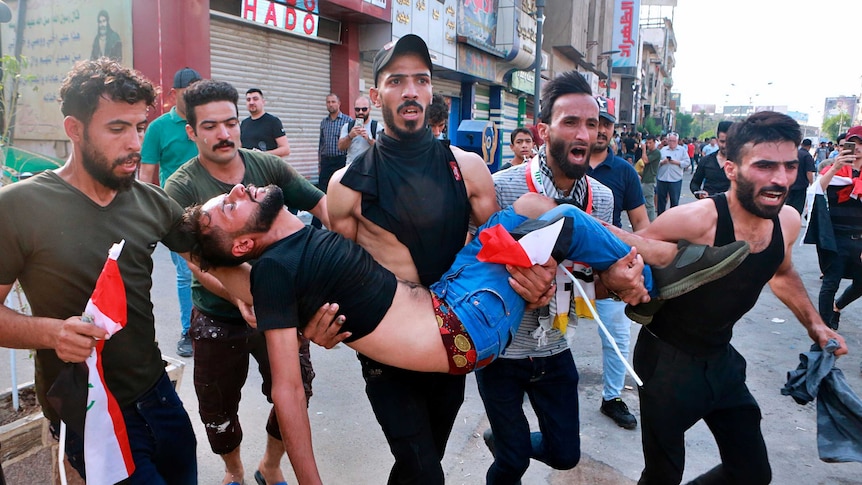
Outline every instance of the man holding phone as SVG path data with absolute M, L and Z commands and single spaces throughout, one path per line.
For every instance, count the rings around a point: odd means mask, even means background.
M 815 162 L 810 152 L 812 144 L 811 139 L 804 139 L 798 151 L 799 168 L 796 179 L 789 189 L 787 198 L 785 203 L 798 211 L 801 215 L 804 208 L 806 197 L 806 192 L 809 186 L 813 181 L 813 175 L 816 170 Z
M 656 189 L 657 201 L 656 211 L 659 216 L 666 210 L 668 197 L 670 199 L 670 207 L 677 207 L 681 192 L 682 182 L 684 170 L 690 166 L 690 160 L 687 147 L 679 144 L 679 137 L 677 133 L 672 132 L 667 135 L 667 146 L 661 148 L 661 158 L 658 169 Z
M 833 329 L 838 329 L 841 310 L 862 294 L 862 225 L 862 201 L 853 195 L 858 191 L 857 186 L 860 182 L 860 169 L 862 169 L 862 126 L 854 126 L 848 131 L 843 150 L 831 166 L 823 169 L 819 183 L 827 198 L 837 252 L 823 251 L 818 247 L 818 255 L 823 273 L 823 278 L 819 296 L 819 312 L 823 321 Z M 845 277 L 852 279 L 852 284 L 835 300 L 840 281 Z

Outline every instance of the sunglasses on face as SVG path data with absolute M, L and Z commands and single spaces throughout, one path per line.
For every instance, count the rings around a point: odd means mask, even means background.
M 369 108 L 367 107 L 356 107 L 353 109 L 357 112 L 364 112 L 368 111 Z

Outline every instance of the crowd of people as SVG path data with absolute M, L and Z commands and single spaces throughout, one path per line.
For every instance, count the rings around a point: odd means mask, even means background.
M 640 484 L 676 484 L 683 479 L 686 430 L 702 419 L 711 428 L 720 451 L 720 464 L 696 480 L 700 483 L 770 483 L 771 470 L 760 426 L 761 410 L 746 385 L 745 360 L 730 343 L 734 324 L 754 306 L 765 284 L 791 309 L 817 348 L 834 338 L 842 355 L 848 348 L 836 331 L 842 309 L 862 294 L 862 219 L 857 196 L 862 158 L 862 127 L 853 127 L 839 143 L 842 153 L 802 162 L 800 125 L 785 115 L 766 111 L 734 123 L 721 123 L 715 136 L 700 146 L 671 132 L 661 137 L 614 133 L 616 121 L 606 98 L 594 96 L 588 82 L 574 70 L 544 83 L 536 127 L 511 132 L 512 164 L 492 175 L 481 157 L 439 139 L 445 103 L 433 99 L 433 64 L 424 40 L 409 34 L 379 50 L 373 61 L 373 88 L 353 101 L 354 119 L 342 113 L 340 97 L 329 94 L 319 133 L 319 183 L 315 187 L 292 168 L 282 121 L 266 112 L 264 93 L 252 86 L 244 94 L 249 117 L 240 121 L 238 90 L 228 83 L 203 78 L 192 68 L 179 69 L 168 92 L 176 107 L 147 126 L 147 113 L 158 89 L 140 74 L 106 58 L 79 62 L 64 80 L 60 94 L 64 128 L 73 149 L 64 167 L 0 189 L 0 270 L 0 299 L 19 281 L 30 301 L 33 317 L 0 306 L 0 346 L 36 349 L 36 391 L 54 431 L 62 416 L 45 397 L 62 369 L 85 360 L 107 333 L 81 317 L 112 242 L 127 240 L 118 262 L 128 299 L 128 324 L 102 347 L 105 378 L 125 421 L 133 470 L 128 483 L 197 484 L 196 440 L 189 415 L 166 376 L 156 340 L 152 301 L 152 255 L 158 241 L 169 247 L 176 266 L 182 336 L 176 352 L 194 359 L 194 386 L 209 448 L 224 460 L 224 484 L 242 484 L 246 473 L 239 447 L 244 435 L 237 411 L 251 356 L 256 359 L 270 407 L 264 454 L 252 474 L 259 485 L 286 483 L 280 464 L 285 453 L 300 484 L 321 483 L 307 413 L 314 376 L 308 341 L 330 349 L 342 341 L 356 349 L 369 401 L 394 459 L 388 483 L 443 484 L 441 460 L 465 391 L 465 373 L 474 371 L 491 428 L 483 434 L 494 460 L 484 475 L 488 484 L 519 483 L 533 458 L 557 469 L 572 469 L 581 460 L 577 352 L 566 338 L 567 323 L 579 317 L 566 271 L 577 269 L 595 293 L 597 311 L 611 335 L 600 334 L 603 356 L 602 412 L 621 428 L 636 429 L 639 423 L 620 396 L 626 369 L 613 347 L 627 360 L 632 318 L 643 324 L 633 349 L 634 368 L 644 381 L 638 390 L 644 463 Z M 792 202 L 797 180 L 812 182 L 817 161 L 827 162 L 818 181 L 828 205 L 834 245 L 818 244 L 824 276 L 818 310 L 809 299 L 790 257 L 802 223 Z M 65 451 L 71 465 L 86 479 L 85 437 L 68 430 Z M 692 167 L 695 202 L 679 206 L 684 171 Z M 532 431 L 522 406 L 527 395 L 540 427 Z M 316 219 L 309 228 L 290 212 L 309 211 Z M 835 299 L 839 281 L 853 273 L 853 285 Z M 624 210 L 634 232 L 621 229 Z M 492 241 L 509 249 L 492 251 Z

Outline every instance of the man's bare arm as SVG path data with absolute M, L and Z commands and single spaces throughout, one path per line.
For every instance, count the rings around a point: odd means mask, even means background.
M 486 164 L 477 154 L 452 147 L 452 151 L 456 158 L 466 187 L 471 207 L 471 217 L 473 222 L 477 227 L 485 223 L 491 215 L 500 210 L 496 197 L 493 180 Z
M 628 254 L 616 262 L 607 270 L 600 273 L 600 277 L 601 285 L 608 290 L 613 291 L 619 298 L 627 303 L 635 305 L 649 301 L 649 296 L 647 290 L 644 285 L 644 280 L 643 273 L 644 263 L 636 248 L 632 248 Z
M 83 322 L 79 316 L 71 317 L 65 320 L 42 317 L 25 316 L 0 304 L 0 346 L 9 348 L 28 349 L 54 349 L 61 360 L 68 362 L 83 362 L 91 353 L 97 339 L 107 338 L 107 332 L 89 323 Z M 0 285 L 0 301 L 4 301 L 12 289 L 12 285 Z
M 632 226 L 633 231 L 637 232 L 638 231 L 646 228 L 650 223 L 646 209 L 645 205 L 641 205 L 633 209 L 627 211 L 628 218 Z
M 298 336 L 295 328 L 271 330 L 266 332 L 267 349 L 270 356 L 280 356 L 270 360 L 272 377 L 272 396 L 276 411 L 285 449 L 299 483 L 305 485 L 322 483 L 314 456 L 311 433 L 306 401 L 299 364 L 299 349 Z
M 138 179 L 143 182 L 149 183 L 155 185 L 159 185 L 157 173 L 159 166 L 158 164 L 149 164 L 141 163 L 138 176 Z
M 324 193 L 324 196 L 320 200 L 309 212 L 322 222 L 324 227 L 330 228 L 330 222 L 327 199 L 327 197 Z
M 358 228 L 358 221 L 355 216 L 356 207 L 361 202 L 361 197 L 359 193 L 341 184 L 341 179 L 347 168 L 343 168 L 335 172 L 330 180 L 329 186 L 327 192 L 327 207 L 330 224 L 329 229 L 339 233 L 343 236 L 354 241 L 356 240 Z
M 290 156 L 290 146 L 288 141 L 286 135 L 275 139 L 277 147 L 267 152 L 268 153 L 282 158 Z
M 772 291 L 793 313 L 807 331 L 811 339 L 823 348 L 829 339 L 835 339 L 841 346 L 834 354 L 841 355 L 848 353 L 846 342 L 838 333 L 826 326 L 809 298 L 802 281 L 792 264 L 792 248 L 800 229 L 800 220 L 797 213 L 791 208 L 785 207 L 779 215 L 785 242 L 785 257 L 781 265 L 769 283 Z

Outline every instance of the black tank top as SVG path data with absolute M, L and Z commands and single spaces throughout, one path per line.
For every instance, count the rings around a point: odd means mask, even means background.
M 773 276 L 784 259 L 785 251 L 783 236 L 778 216 L 772 218 L 773 226 L 771 241 L 766 250 L 751 254 L 730 274 L 680 297 L 667 301 L 647 329 L 664 341 L 690 354 L 699 355 L 713 354 L 723 349 L 731 341 L 733 325 L 756 304 L 763 287 Z M 725 194 L 721 193 L 712 197 L 717 209 L 717 222 L 714 245 L 721 246 L 735 241 L 734 229 Z
M 458 251 L 464 246 L 471 210 L 465 184 L 455 157 L 449 147 L 434 138 L 430 130 L 426 130 L 420 138 L 400 141 L 381 133 L 374 146 L 348 168 L 341 180 L 342 184 L 362 194 L 361 209 L 365 218 L 392 233 L 409 249 L 421 283 L 427 287 L 437 281 L 449 267 Z

